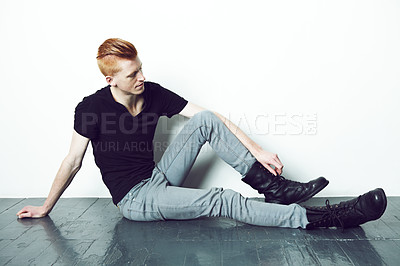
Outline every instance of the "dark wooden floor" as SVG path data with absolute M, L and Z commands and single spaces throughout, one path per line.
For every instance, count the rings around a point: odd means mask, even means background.
M 42 204 L 43 199 L 0 199 L 0 265 L 175 265 L 341 265 L 400 265 L 400 197 L 391 197 L 389 201 L 387 211 L 381 219 L 343 232 L 339 229 L 321 229 L 312 231 L 297 229 L 269 228 L 249 225 L 223 218 L 213 218 L 184 221 L 150 222 L 134 222 L 124 219 L 109 199 L 87 198 L 61 199 L 49 217 L 41 219 L 16 219 L 15 213 L 26 205 Z M 314 198 L 307 205 L 323 204 L 324 199 Z M 333 198 L 330 203 L 338 202 L 345 198 Z

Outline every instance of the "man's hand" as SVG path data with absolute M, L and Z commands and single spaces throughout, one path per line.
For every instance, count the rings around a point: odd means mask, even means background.
M 277 154 L 272 153 L 267 151 L 262 150 L 257 156 L 255 156 L 258 161 L 273 174 L 276 176 L 277 174 L 280 175 L 282 174 L 283 165 L 280 160 Z M 270 166 L 274 166 L 275 169 L 274 169 Z
M 19 218 L 40 218 L 46 216 L 47 216 L 47 212 L 45 211 L 43 206 L 26 206 L 16 214 L 18 217 Z
M 86 137 L 82 136 L 74 130 L 70 147 L 70 151 L 63 161 L 60 167 L 54 180 L 48 196 L 46 200 L 42 206 L 26 206 L 16 214 L 20 218 L 40 218 L 48 215 L 51 211 L 62 194 L 72 181 L 74 177 L 79 170 L 81 166 L 82 160 L 86 151 L 88 144 L 90 140 Z

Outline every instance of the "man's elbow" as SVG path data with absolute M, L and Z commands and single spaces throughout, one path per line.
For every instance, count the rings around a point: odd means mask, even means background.
M 67 165 L 73 172 L 78 172 L 82 165 L 82 158 L 78 157 L 79 156 L 67 155 L 64 160 L 63 163 Z

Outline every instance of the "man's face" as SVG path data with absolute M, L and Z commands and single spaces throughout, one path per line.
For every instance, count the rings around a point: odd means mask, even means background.
M 121 59 L 118 62 L 121 69 L 118 73 L 113 76 L 109 82 L 109 84 L 118 88 L 124 92 L 128 94 L 137 94 L 135 95 L 141 94 L 144 90 L 144 84 L 145 78 L 142 72 L 142 64 L 138 56 L 135 60 Z

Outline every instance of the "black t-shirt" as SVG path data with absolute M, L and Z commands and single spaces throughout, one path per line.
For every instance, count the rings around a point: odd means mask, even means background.
M 125 106 L 115 101 L 108 86 L 85 98 L 76 106 L 74 125 L 75 131 L 91 140 L 95 161 L 101 172 L 104 183 L 108 188 L 116 205 L 130 190 L 130 189 L 142 180 L 150 177 L 155 165 L 153 155 L 153 140 L 156 127 L 159 117 L 164 115 L 170 117 L 180 112 L 188 104 L 185 99 L 155 83 L 145 82 L 143 95 L 144 99 L 144 106 L 142 112 L 135 116 L 131 115 Z

